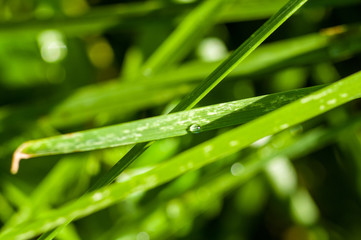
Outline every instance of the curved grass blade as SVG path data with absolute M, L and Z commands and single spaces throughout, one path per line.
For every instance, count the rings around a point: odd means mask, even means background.
M 246 124 L 214 138 L 184 152 L 165 162 L 145 173 L 133 177 L 118 184 L 114 184 L 85 195 L 81 198 L 59 209 L 50 212 L 29 223 L 20 225 L 0 235 L 0 240 L 15 239 L 22 239 L 32 237 L 37 234 L 51 229 L 73 219 L 80 218 L 107 207 L 124 199 L 131 194 L 153 188 L 169 181 L 189 171 L 198 169 L 219 159 L 234 153 L 248 146 L 255 141 L 266 136 L 277 133 L 291 126 L 298 124 L 355 99 L 361 97 L 361 71 L 307 96 Z
M 247 99 L 214 105 L 196 109 L 136 121 L 112 126 L 62 135 L 36 140 L 26 142 L 18 148 L 14 156 L 15 161 L 19 155 L 20 156 L 34 157 L 100 149 L 143 142 L 157 140 L 172 137 L 180 136 L 190 133 L 189 128 L 193 123 L 201 128 L 199 132 L 207 131 L 211 130 L 245 123 L 306 95 L 321 88 L 322 86 L 314 87 L 255 97 Z M 17 168 L 17 160 L 13 169 L 14 173 Z

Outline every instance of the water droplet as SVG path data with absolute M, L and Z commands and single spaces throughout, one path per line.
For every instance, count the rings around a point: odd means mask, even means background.
M 150 238 L 149 234 L 146 232 L 139 232 L 136 237 L 136 240 L 149 240 Z
M 242 164 L 238 162 L 236 163 L 234 163 L 231 167 L 231 174 L 234 176 L 240 176 L 242 173 L 244 169 L 244 168 L 243 164 Z
M 103 197 L 103 195 L 102 194 L 98 192 L 99 193 L 95 193 L 92 197 L 93 201 L 100 201 Z
M 328 103 L 326 104 L 331 105 L 336 103 L 336 99 L 332 99 L 326 102 Z
M 285 129 L 289 127 L 289 124 L 282 124 L 280 127 L 281 130 Z
M 188 131 L 192 133 L 196 134 L 201 132 L 201 126 L 197 124 L 193 124 L 189 126 Z
M 182 203 L 180 201 L 176 200 L 172 200 L 167 204 L 166 209 L 167 215 L 171 218 L 175 219 L 180 217 L 182 212 Z

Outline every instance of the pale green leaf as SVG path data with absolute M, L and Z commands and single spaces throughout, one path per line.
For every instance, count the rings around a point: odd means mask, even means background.
M 25 155 L 29 158 L 30 157 L 59 154 L 100 149 L 143 142 L 157 140 L 165 138 L 180 136 L 191 133 L 190 127 L 193 125 L 199 126 L 197 133 L 211 130 L 245 123 L 308 94 L 320 88 L 321 86 L 316 87 L 294 90 L 287 92 L 261 96 L 232 102 L 224 103 L 182 112 L 145 119 L 117 125 L 67 134 L 25 142 L 16 152 L 15 157 Z

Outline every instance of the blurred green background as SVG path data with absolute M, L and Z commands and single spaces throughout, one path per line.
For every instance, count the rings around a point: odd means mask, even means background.
M 172 61 L 164 63 L 157 71 L 149 73 L 144 64 L 167 37 L 201 1 L 172 0 L 124 1 L 108 0 L 0 0 L 0 227 L 12 227 L 30 216 L 77 198 L 103 173 L 107 171 L 130 147 L 124 147 L 58 156 L 43 157 L 22 161 L 20 171 L 16 176 L 9 173 L 13 151 L 24 141 L 160 115 L 170 110 L 179 99 L 210 73 L 227 55 L 244 41 L 287 1 L 281 0 L 231 0 L 217 15 L 212 17 L 199 34 L 184 44 Z M 126 200 L 107 209 L 76 221 L 61 234 L 57 239 L 227 239 L 273 239 L 296 240 L 361 239 L 361 160 L 360 101 L 354 101 L 268 139 L 262 139 L 243 151 L 149 191 L 131 196 Z M 233 73 L 198 105 L 202 106 L 333 82 L 361 70 L 361 0 L 310 0 L 301 10 L 283 25 Z M 159 141 L 143 155 L 120 177 L 118 181 L 228 130 L 222 129 L 203 133 Z M 260 171 L 245 179 L 232 179 L 242 171 L 244 161 L 256 161 L 276 156 L 283 151 L 283 157 L 278 157 Z

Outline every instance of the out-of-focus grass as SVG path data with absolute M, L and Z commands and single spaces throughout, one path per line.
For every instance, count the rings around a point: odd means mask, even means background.
M 349 76 L 360 71 L 360 0 L 309 1 L 302 9 L 275 32 L 266 43 L 257 49 L 200 102 L 201 106 L 220 104 L 226 109 L 220 120 L 211 107 L 198 114 L 196 110 L 174 114 L 177 119 L 166 125 L 167 116 L 157 116 L 169 112 L 178 102 L 180 97 L 187 94 L 203 80 L 268 18 L 288 1 L 283 0 L 233 1 L 219 1 L 219 11 L 201 12 L 217 2 L 197 1 L 184 3 L 180 1 L 88 1 L 84 0 L 40 1 L 0 1 L 0 209 L 1 239 L 27 239 L 72 219 L 78 218 L 57 235 L 59 239 L 222 239 L 356 239 L 360 238 L 360 147 L 360 101 L 361 89 L 359 75 Z M 130 145 L 93 151 L 85 153 L 68 153 L 103 136 L 102 129 L 91 130 L 116 124 L 121 128 L 132 132 L 148 121 L 161 125 L 132 143 L 165 138 L 152 146 L 121 174 L 112 185 L 81 197 L 94 182 L 108 171 L 112 165 L 129 151 Z M 71 144 L 73 150 L 60 152 L 67 155 L 44 156 L 23 161 L 18 175 L 9 175 L 12 152 L 23 142 L 35 139 L 42 139 L 85 129 L 95 135 Z M 246 102 L 265 94 L 269 102 L 239 111 L 226 104 L 231 101 Z M 328 84 L 310 96 L 278 108 L 288 102 L 292 92 L 302 92 L 304 87 Z M 160 126 L 171 127 L 184 118 L 193 118 L 192 124 L 182 125 L 179 135 Z M 198 11 L 203 13 L 201 25 L 191 25 Z M 183 26 L 180 37 L 174 32 L 173 42 L 168 37 L 177 26 Z M 211 121 L 213 125 L 199 124 L 199 118 Z M 146 71 L 148 65 L 155 69 L 151 74 Z M 117 127 L 111 127 L 113 134 L 119 134 Z M 168 39 L 168 47 L 158 48 Z M 198 34 L 193 39 L 192 30 Z M 244 124 L 236 129 L 231 126 Z M 271 96 L 278 96 L 274 102 Z

